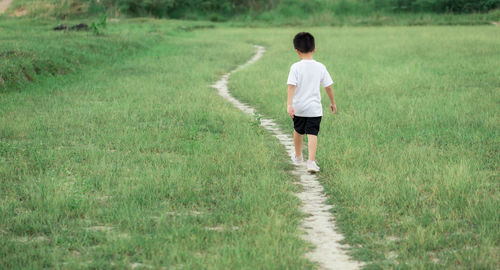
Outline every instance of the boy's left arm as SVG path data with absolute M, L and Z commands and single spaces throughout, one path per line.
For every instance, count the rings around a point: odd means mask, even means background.
M 325 87 L 325 90 L 330 100 L 331 105 L 330 106 L 332 112 L 334 115 L 337 111 L 337 109 L 334 98 L 334 94 L 332 85 L 328 85 L 330 86 Z

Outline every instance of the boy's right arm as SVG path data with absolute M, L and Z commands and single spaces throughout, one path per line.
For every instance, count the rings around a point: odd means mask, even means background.
M 292 103 L 294 94 L 296 87 L 296 85 L 288 84 L 288 89 L 287 106 L 287 112 L 293 119 L 295 114 L 294 109 Z

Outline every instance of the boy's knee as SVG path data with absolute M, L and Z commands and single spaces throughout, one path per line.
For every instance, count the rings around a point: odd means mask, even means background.
M 296 130 L 294 128 L 294 134 L 298 136 L 303 136 L 304 134 L 305 133 L 300 133 Z

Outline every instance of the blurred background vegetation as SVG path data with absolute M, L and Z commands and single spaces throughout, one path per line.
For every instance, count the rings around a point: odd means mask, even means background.
M 254 20 L 271 22 L 275 21 L 294 20 L 308 18 L 313 15 L 323 17 L 323 22 L 327 16 L 371 16 L 396 15 L 435 14 L 439 15 L 446 14 L 484 14 L 492 11 L 498 19 L 498 12 L 493 10 L 500 8 L 500 0 L 19 0 L 14 2 L 12 10 L 19 14 L 35 16 L 43 15 L 60 19 L 74 18 L 79 16 L 105 13 L 112 16 L 124 15 L 129 16 L 150 16 L 160 18 L 169 18 L 195 20 L 225 21 L 229 20 L 244 21 Z

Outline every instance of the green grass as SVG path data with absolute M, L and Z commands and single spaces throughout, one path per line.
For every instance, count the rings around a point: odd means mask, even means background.
M 485 25 L 500 21 L 500 10 L 495 10 L 485 13 L 453 14 L 454 13 L 441 14 L 421 12 L 415 13 L 395 13 L 379 11 L 375 12 L 358 13 L 354 12 L 337 12 L 320 8 L 313 12 L 305 12 L 300 9 L 296 9 L 290 14 L 284 13 L 278 10 L 273 10 L 257 14 L 242 14 L 229 21 L 228 24 L 235 26 L 267 27 L 272 26 L 303 26 L 307 27 L 316 26 L 407 26 L 430 25 Z
M 318 51 L 314 58 L 324 63 L 332 74 L 339 113 L 334 116 L 325 112 L 319 139 L 320 179 L 335 206 L 333 211 L 355 257 L 367 263 L 366 269 L 499 269 L 500 186 L 498 182 L 500 139 L 498 29 L 492 26 L 456 27 L 342 27 L 259 29 L 217 27 L 193 31 L 206 23 L 137 19 L 109 25 L 104 38 L 75 33 L 68 37 L 47 33 L 46 40 L 57 39 L 64 44 L 82 44 L 81 55 L 91 54 L 90 46 L 102 46 L 105 51 L 63 76 L 41 74 L 33 83 L 23 84 L 15 91 L 0 91 L 0 268 L 76 268 L 123 269 L 140 262 L 144 267 L 194 269 L 310 269 L 313 265 L 302 257 L 309 245 L 300 240 L 298 226 L 302 217 L 298 211 L 299 200 L 291 194 L 297 190 L 283 148 L 250 117 L 243 114 L 219 97 L 210 86 L 223 73 L 246 61 L 254 52 L 253 44 L 264 45 L 267 51 L 263 58 L 253 65 L 232 75 L 229 88 L 237 97 L 252 104 L 264 115 L 277 119 L 284 130 L 293 130 L 286 112 L 286 78 L 290 65 L 298 60 L 290 42 L 296 32 L 309 29 L 316 36 Z M 33 26 L 29 21 L 4 20 L 0 24 L 8 35 Z M 38 43 L 36 34 L 24 45 L 40 56 L 46 51 L 44 43 Z M 131 51 L 115 52 L 109 49 L 117 44 L 140 44 Z
M 175 269 L 308 269 L 313 265 L 302 257 L 307 245 L 299 238 L 298 225 L 302 216 L 298 210 L 299 200 L 292 195 L 296 188 L 287 172 L 286 155 L 276 140 L 272 140 L 251 117 L 242 114 L 218 96 L 210 86 L 222 74 L 248 59 L 253 53 L 253 47 L 243 40 L 219 35 L 219 30 L 208 30 L 213 36 L 200 38 L 198 32 L 169 31 L 173 21 L 152 21 L 142 23 L 134 22 L 108 31 L 130 27 L 132 32 L 142 32 L 141 25 L 155 28 L 165 36 L 157 45 L 126 59 L 122 58 L 91 67 L 84 67 L 78 72 L 63 76 L 45 76 L 36 83 L 25 85 L 22 91 L 0 92 L 0 269 L 60 268 L 69 269 L 124 269 L 139 263 L 146 267 Z
M 159 35 L 144 34 L 151 29 L 145 29 L 145 25 L 136 25 L 142 31 L 133 31 L 127 35 L 119 32 L 127 31 L 125 27 L 120 28 L 114 27 L 104 35 L 98 36 L 86 31 L 81 32 L 73 31 L 55 31 L 51 29 L 61 23 L 71 26 L 80 22 L 78 21 L 63 21 L 59 22 L 38 20 L 6 20 L 0 20 L 0 28 L 2 41 L 0 45 L 0 85 L 0 92 L 5 91 L 20 90 L 27 84 L 37 80 L 41 77 L 61 75 L 79 70 L 83 66 L 102 64 L 107 61 L 116 61 L 122 57 L 144 48 L 155 40 L 159 40 Z
M 261 60 L 243 72 L 234 74 L 229 83 L 230 90 L 240 99 L 254 105 L 260 113 L 278 120 L 282 127 L 292 133 L 292 124 L 286 112 L 286 80 L 290 65 L 298 59 L 291 41 L 296 31 L 309 30 L 317 37 L 317 51 L 315 58 L 326 65 L 333 77 L 338 115 L 328 114 L 327 97 L 323 90 L 324 114 L 319 140 L 318 158 L 321 168 L 320 179 L 335 206 L 334 212 L 348 241 L 355 249 L 355 257 L 370 262 L 366 269 L 498 269 L 500 265 L 500 211 L 499 159 L 500 155 L 500 72 L 498 68 L 500 40 L 497 27 L 480 27 L 412 27 L 350 28 L 320 28 L 256 29 L 252 31 L 256 43 L 266 46 L 268 51 Z M 244 30 L 230 35 L 249 35 Z
M 84 20 L 47 20 L 22 18 L 17 20 L 10 19 L 0 20 L 1 41 L 0 46 L 0 92 L 13 91 L 19 91 L 28 84 L 49 76 L 58 76 L 74 72 L 88 66 L 96 66 L 108 62 L 116 62 L 123 58 L 134 54 L 142 50 L 146 50 L 164 38 L 166 34 L 189 31 L 200 28 L 215 27 L 211 22 L 179 21 L 172 21 L 164 22 L 146 18 L 141 18 L 125 20 L 108 20 L 107 27 L 98 29 L 102 35 L 96 35 L 91 31 L 55 31 L 51 29 L 60 24 L 64 24 L 69 27 L 83 22 L 89 25 L 99 19 L 95 18 L 88 18 Z

